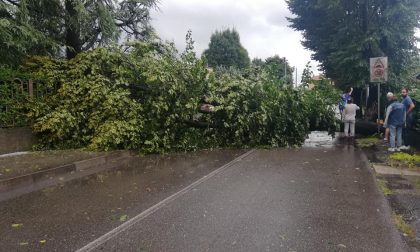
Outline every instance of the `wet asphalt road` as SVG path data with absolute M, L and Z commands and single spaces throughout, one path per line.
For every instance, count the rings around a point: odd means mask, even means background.
M 285 150 L 258 150 L 225 171 L 208 180 L 127 230 L 112 238 L 93 251 L 372 251 L 407 251 L 391 221 L 388 207 L 383 197 L 375 186 L 372 174 L 359 154 L 351 145 L 327 150 L 319 149 Z
M 0 252 L 29 251 L 75 251 L 99 236 L 120 225 L 126 220 L 134 216 L 206 175 L 245 152 L 241 150 L 217 150 L 215 151 L 203 151 L 185 154 L 174 154 L 163 156 L 152 156 L 133 158 L 129 160 L 128 165 L 123 165 L 118 169 L 110 170 L 30 193 L 17 198 L 5 201 L 0 201 Z M 19 223 L 18 227 L 11 226 Z
M 392 221 L 388 205 L 376 186 L 374 178 L 361 152 L 350 145 L 338 145 L 330 148 L 322 147 L 295 149 L 257 150 L 187 190 L 129 227 L 112 233 L 121 224 L 128 223 L 140 213 L 171 195 L 238 156 L 243 152 L 198 153 L 196 157 L 183 156 L 164 161 L 167 165 L 145 162 L 142 169 L 130 167 L 103 173 L 38 192 L 0 203 L 1 251 L 74 251 L 93 241 L 97 241 L 94 246 L 87 247 L 93 251 L 379 251 L 407 251 Z M 23 223 L 21 228 L 11 228 L 11 223 Z M 45 245 L 39 244 L 40 240 L 46 240 Z M 100 237 L 110 232 L 106 239 Z

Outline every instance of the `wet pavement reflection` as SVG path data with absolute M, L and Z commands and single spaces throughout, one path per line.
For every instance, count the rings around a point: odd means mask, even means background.
M 0 251 L 72 251 L 125 221 L 132 216 L 142 211 L 237 157 L 245 152 L 245 150 L 216 150 L 214 151 L 202 151 L 186 154 L 154 155 L 143 157 L 132 157 L 118 168 L 101 172 L 24 195 L 20 197 L 0 202 L 0 226 L 1 234 Z
M 302 148 L 258 150 L 197 186 L 144 219 L 98 245 L 95 251 L 242 251 L 337 251 L 344 247 L 351 251 L 405 251 L 398 233 L 391 222 L 391 217 L 384 198 L 375 185 L 367 160 L 353 144 L 338 135 L 335 139 L 326 132 L 311 132 Z M 159 155 L 128 158 L 118 167 L 56 185 L 12 199 L 0 202 L 0 251 L 74 251 L 93 241 L 170 196 L 243 154 L 247 150 L 214 150 L 183 154 Z
M 338 144 L 330 145 L 331 141 L 322 133 L 315 133 L 321 143 L 315 148 L 311 147 L 282 149 L 257 150 L 221 173 L 194 188 L 187 193 L 138 222 L 125 228 L 114 235 L 93 239 L 91 244 L 84 248 L 98 251 L 289 251 L 407 251 L 393 223 L 388 206 L 383 196 L 376 186 L 366 158 L 351 142 L 338 138 Z
M 331 148 L 340 146 L 343 147 L 343 146 L 352 147 L 354 146 L 354 139 L 350 139 L 344 136 L 343 133 L 339 132 L 335 132 L 334 134 L 331 134 L 325 131 L 312 131 L 307 137 L 304 143 L 303 147 L 314 148 L 318 147 L 325 148 Z
M 321 147 L 332 148 L 337 139 L 335 138 L 327 132 L 323 131 L 315 131 L 310 133 L 304 143 L 304 147 Z

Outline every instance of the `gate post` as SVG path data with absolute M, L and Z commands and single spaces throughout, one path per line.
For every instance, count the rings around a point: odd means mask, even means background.
M 28 82 L 28 86 L 29 94 L 30 98 L 33 98 L 33 80 L 31 79 L 30 78 Z

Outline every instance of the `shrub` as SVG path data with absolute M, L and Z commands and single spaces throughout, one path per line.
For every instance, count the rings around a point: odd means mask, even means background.
M 398 166 L 402 165 L 410 168 L 415 168 L 416 166 L 419 167 L 420 165 L 420 155 L 416 154 L 410 155 L 412 154 L 404 153 L 395 153 L 391 155 L 390 156 L 391 165 Z
M 46 81 L 46 85 L 54 85 L 58 84 L 59 88 L 57 93 L 46 100 L 32 104 L 29 115 L 34 121 L 33 130 L 40 135 L 44 146 L 55 148 L 73 148 L 88 147 L 94 149 L 125 148 L 130 149 L 139 148 L 139 135 L 143 125 L 140 115 L 141 106 L 130 97 L 130 93 L 126 88 L 128 77 L 124 56 L 119 50 L 109 49 L 99 49 L 94 51 L 81 54 L 69 61 L 52 60 L 47 58 L 37 58 L 28 64 L 35 75 Z
M 308 126 L 305 114 L 305 108 L 302 98 L 297 91 L 288 88 L 284 88 L 277 84 L 269 81 L 266 75 L 263 73 L 250 78 L 245 78 L 239 74 L 225 74 L 211 82 L 206 97 L 206 102 L 210 103 L 216 106 L 216 113 L 209 115 L 209 119 L 216 127 L 211 130 L 212 134 L 216 135 L 222 145 L 247 146 L 255 146 L 260 145 L 277 147 L 280 146 L 290 146 L 299 145 L 303 142 L 307 132 Z
M 132 63 L 134 72 L 138 73 L 135 77 L 134 86 L 132 84 L 133 96 L 143 109 L 143 117 L 144 128 L 141 133 L 141 138 L 143 142 L 141 149 L 146 152 L 157 152 L 168 151 L 174 149 L 181 149 L 185 150 L 194 149 L 202 145 L 194 141 L 201 139 L 202 132 L 190 129 L 187 122 L 193 122 L 198 112 L 199 103 L 203 96 L 204 90 L 207 85 L 207 79 L 208 71 L 204 60 L 197 59 L 192 51 L 192 41 L 188 41 L 189 47 L 180 57 L 177 52 L 173 44 L 168 44 L 144 42 L 138 42 L 132 45 L 132 49 L 130 55 L 130 62 Z
M 326 80 L 322 80 L 317 84 L 313 90 L 303 90 L 304 99 L 307 112 L 306 112 L 309 122 L 310 126 L 310 130 L 325 130 L 331 133 L 335 132 L 336 128 L 335 119 L 335 109 L 338 103 L 339 94 L 336 88 Z
M 24 103 L 25 105 L 28 100 L 28 94 L 22 91 L 22 86 L 23 82 L 25 82 L 30 78 L 16 70 L 10 68 L 0 67 L 0 127 L 17 127 L 24 126 L 28 125 L 28 119 L 25 115 Z

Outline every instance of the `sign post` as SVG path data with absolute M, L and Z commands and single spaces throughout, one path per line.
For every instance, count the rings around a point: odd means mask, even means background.
M 378 125 L 379 127 L 380 122 L 380 114 L 381 110 L 380 97 L 381 97 L 380 92 L 380 87 L 381 83 L 384 83 L 388 81 L 388 58 L 386 57 L 378 57 L 374 58 L 370 58 L 370 82 L 375 83 L 377 83 L 378 101 L 377 100 L 378 106 L 378 114 L 377 121 Z M 378 132 L 380 128 L 378 127 L 378 128 Z
M 377 121 L 378 125 L 380 125 L 380 121 L 381 117 L 380 116 L 381 108 L 380 104 L 381 90 L 380 85 L 381 87 L 381 83 L 377 83 L 377 91 L 378 107 L 378 112 Z

